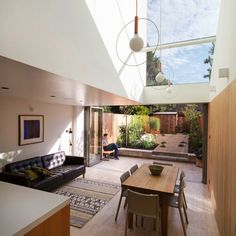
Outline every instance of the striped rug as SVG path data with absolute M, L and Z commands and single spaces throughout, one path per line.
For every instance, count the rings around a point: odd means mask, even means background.
M 70 182 L 66 185 L 56 190 L 55 193 L 66 196 L 70 198 L 70 225 L 81 228 L 99 211 L 105 206 L 120 189 L 120 185 L 108 182 L 102 182 L 97 180 L 82 178 L 77 178 Z

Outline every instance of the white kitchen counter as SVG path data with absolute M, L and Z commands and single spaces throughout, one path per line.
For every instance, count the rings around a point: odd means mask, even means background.
M 16 236 L 23 235 L 31 230 L 61 209 L 69 204 L 69 198 L 55 194 L 33 189 L 0 181 L 0 236 Z

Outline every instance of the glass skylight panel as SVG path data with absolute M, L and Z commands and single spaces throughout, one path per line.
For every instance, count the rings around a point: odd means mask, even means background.
M 162 44 L 175 42 L 188 40 L 216 35 L 216 31 L 218 19 L 218 15 L 220 0 L 161 0 L 161 20 L 160 17 L 160 0 L 148 0 L 148 7 L 147 18 L 155 22 L 160 30 L 160 20 L 161 22 L 161 42 Z M 147 26 L 147 31 L 148 45 L 152 46 L 156 44 L 156 32 L 153 26 L 148 23 Z
M 166 49 L 162 49 L 161 54 L 162 70 L 166 79 L 171 80 L 169 81 L 173 84 L 200 83 L 204 83 L 209 82 L 209 73 L 208 69 L 211 67 L 208 59 L 208 64 L 205 60 L 213 57 L 212 53 L 213 43 L 208 43 L 206 44 L 195 45 L 176 48 Z M 153 64 L 150 70 L 150 65 L 147 60 L 147 86 L 162 85 L 157 83 L 156 83 L 155 79 L 156 71 L 154 71 L 155 66 Z M 156 59 L 160 57 L 160 50 L 155 55 Z

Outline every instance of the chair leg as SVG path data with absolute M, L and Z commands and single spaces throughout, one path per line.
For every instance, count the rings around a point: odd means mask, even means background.
M 186 199 L 185 194 L 183 191 L 183 196 L 185 207 L 188 208 Z
M 141 218 L 141 227 L 143 228 L 144 217 L 142 215 Z
M 189 223 L 188 220 L 187 214 L 185 206 L 183 206 L 185 217 L 187 225 Z
M 128 211 L 126 215 L 125 229 L 125 236 L 127 236 L 127 232 L 128 224 Z
M 121 194 L 119 201 L 117 210 L 115 218 L 115 221 L 117 221 L 117 219 L 118 215 L 121 202 L 122 198 L 122 196 Z
M 180 216 L 183 229 L 184 233 L 184 236 L 187 236 L 185 227 L 182 213 L 181 208 L 179 208 L 178 207 Z
M 127 205 L 127 198 L 125 198 L 124 209 Z
M 157 219 L 155 219 L 155 225 L 156 235 L 159 236 L 160 234 L 160 229 L 159 220 Z

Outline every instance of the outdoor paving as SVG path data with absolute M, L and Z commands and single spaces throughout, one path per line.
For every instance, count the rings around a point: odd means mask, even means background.
M 163 134 L 165 135 L 159 134 L 157 136 L 157 143 L 159 144 L 154 150 L 154 151 L 161 152 L 180 153 L 188 153 L 188 143 L 189 139 L 188 135 L 179 133 L 177 134 Z

